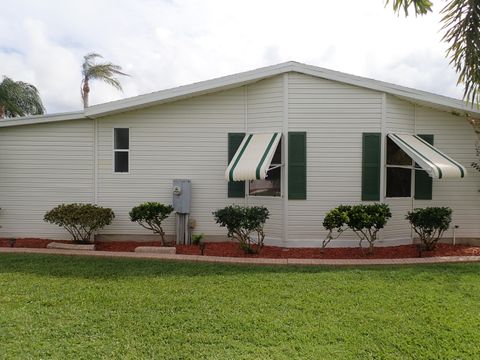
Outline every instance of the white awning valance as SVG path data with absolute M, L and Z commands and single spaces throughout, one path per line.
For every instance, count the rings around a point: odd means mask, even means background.
M 277 147 L 281 138 L 281 133 L 260 133 L 256 134 L 247 134 L 243 140 L 231 161 L 225 173 L 226 180 L 231 181 L 237 181 L 261 179 L 265 179 L 273 157 Z
M 447 178 L 463 178 L 466 174 L 466 170 L 462 165 L 445 154 L 418 136 L 417 135 L 395 134 L 388 134 L 388 137 L 393 141 L 419 165 L 423 169 L 427 171 L 434 178 L 442 179 Z

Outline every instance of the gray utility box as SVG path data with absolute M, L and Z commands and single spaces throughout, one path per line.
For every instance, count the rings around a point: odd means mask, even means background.
M 182 214 L 186 214 L 190 213 L 191 199 L 191 181 L 186 179 L 173 179 L 173 190 L 172 188 L 173 195 L 173 206 L 176 213 Z

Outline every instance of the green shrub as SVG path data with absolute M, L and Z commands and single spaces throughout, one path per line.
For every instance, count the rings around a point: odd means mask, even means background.
M 322 248 L 324 248 L 333 240 L 338 238 L 344 231 L 349 228 L 345 225 L 348 221 L 348 215 L 347 215 L 351 208 L 351 206 L 346 205 L 342 205 L 338 207 L 331 210 L 325 215 L 323 223 L 324 228 L 329 231 L 326 238 L 322 241 Z
M 345 230 L 350 229 L 360 238 L 360 248 L 364 240 L 369 243 L 369 253 L 373 253 L 374 244 L 377 239 L 377 234 L 386 224 L 388 220 L 392 216 L 389 208 L 387 204 L 375 204 L 341 205 L 326 214 L 323 224 L 324 228 L 329 231 L 325 240 L 323 241 L 322 246 L 325 247 L 330 241 L 339 237 Z M 335 237 L 334 232 L 338 233 Z
M 161 242 L 162 246 L 165 245 L 165 235 L 164 231 L 162 227 L 162 221 L 166 219 L 175 209 L 170 205 L 165 205 L 161 203 L 157 202 L 146 202 L 132 208 L 129 214 L 131 222 L 137 222 L 141 226 L 161 236 Z
M 203 232 L 202 234 L 192 234 L 191 238 L 192 240 L 192 244 L 195 245 L 199 246 L 200 252 L 201 250 L 201 255 L 204 255 L 205 247 L 206 249 L 206 244 L 203 240 L 204 236 Z
M 451 222 L 452 209 L 448 207 L 429 207 L 421 209 L 419 208 L 407 213 L 406 218 L 410 223 L 415 231 L 418 235 L 421 242 L 421 250 L 434 250 L 439 239 L 443 236 L 444 232 L 448 229 Z
M 201 241 L 202 242 L 204 236 L 203 232 L 202 234 L 192 234 L 191 237 L 191 241 L 193 245 L 200 245 Z
M 89 243 L 94 232 L 110 224 L 114 218 L 114 212 L 109 208 L 104 208 L 96 205 L 88 204 L 72 203 L 74 204 L 63 204 L 58 206 L 47 212 L 44 216 L 44 221 L 63 227 L 72 235 L 74 242 L 83 243 Z
M 231 205 L 213 212 L 216 223 L 222 227 L 226 227 L 228 232 L 228 237 L 235 239 L 239 242 L 241 249 L 248 253 L 258 253 L 262 249 L 265 236 L 263 228 L 266 221 L 269 217 L 269 211 L 266 207 L 260 206 L 244 207 L 246 206 Z

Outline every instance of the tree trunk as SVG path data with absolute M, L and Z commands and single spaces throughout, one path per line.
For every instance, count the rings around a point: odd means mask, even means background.
M 89 105 L 89 94 L 90 90 L 89 86 L 88 79 L 84 79 L 82 90 L 82 97 L 84 108 L 87 108 Z
M 0 105 L 0 119 L 4 119 L 6 114 L 5 107 L 4 105 Z

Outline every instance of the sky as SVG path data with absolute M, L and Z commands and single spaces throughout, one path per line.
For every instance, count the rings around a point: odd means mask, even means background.
M 436 0 L 433 13 L 423 17 L 415 17 L 412 13 L 408 18 L 394 14 L 390 4 L 386 8 L 384 0 L 297 0 L 293 1 L 271 0 L 71 0 L 0 0 L 0 76 L 7 76 L 17 81 L 29 82 L 37 87 L 48 113 L 82 110 L 80 91 L 82 59 L 84 55 L 91 52 L 102 54 L 105 60 L 120 65 L 130 76 L 121 78 L 123 93 L 100 82 L 91 82 L 90 105 L 96 104 L 156 91 L 288 61 L 295 61 L 415 88 L 457 98 L 462 98 L 462 87 L 456 85 L 457 76 L 445 57 L 447 45 L 441 42 L 440 19 L 439 11 L 444 4 L 443 0 Z

